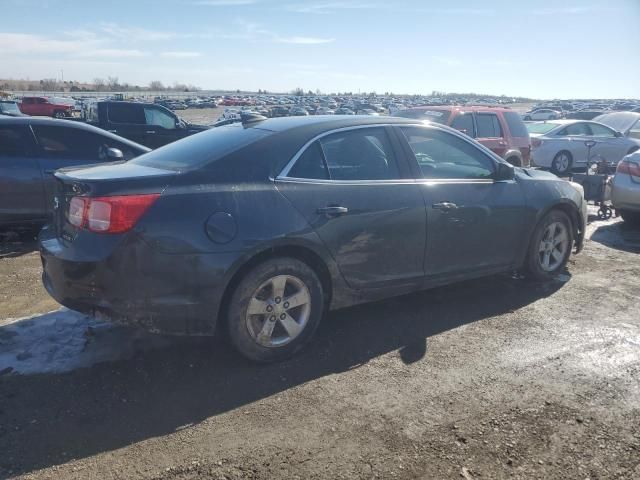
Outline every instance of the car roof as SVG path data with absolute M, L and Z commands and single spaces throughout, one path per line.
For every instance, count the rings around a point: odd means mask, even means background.
M 0 126 L 17 125 L 28 126 L 32 125 L 41 126 L 54 126 L 72 128 L 83 130 L 98 134 L 128 145 L 128 146 L 144 150 L 145 151 L 150 151 L 149 148 L 122 137 L 113 134 L 105 130 L 77 121 L 51 118 L 47 117 L 37 117 L 25 116 L 23 117 L 4 117 L 0 118 Z
M 417 120 L 395 117 L 375 117 L 364 115 L 343 116 L 327 115 L 313 115 L 315 116 L 273 118 L 246 124 L 244 128 L 257 128 L 267 130 L 274 132 L 282 132 L 294 129 L 307 130 L 311 133 L 316 130 L 319 132 L 329 130 L 354 126 L 360 126 L 382 124 L 415 124 Z

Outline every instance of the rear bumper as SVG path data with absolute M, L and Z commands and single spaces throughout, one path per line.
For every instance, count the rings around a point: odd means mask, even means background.
M 44 230 L 40 240 L 40 251 L 43 267 L 42 284 L 54 299 L 68 308 L 114 322 L 141 327 L 152 332 L 181 335 L 210 335 L 214 333 L 219 309 L 224 291 L 227 268 L 232 262 L 232 257 L 219 255 L 170 255 L 158 253 L 141 241 L 125 242 L 104 259 L 87 258 L 86 252 L 80 255 L 57 238 L 48 238 Z
M 614 207 L 619 210 L 640 211 L 640 184 L 633 181 L 629 175 L 616 174 L 612 183 L 611 200 Z

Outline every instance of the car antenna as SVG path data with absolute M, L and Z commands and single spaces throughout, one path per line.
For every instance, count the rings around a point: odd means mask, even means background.
M 253 112 L 241 112 L 240 115 L 241 121 L 243 125 L 246 125 L 259 122 L 267 119 L 268 118 L 260 114 Z

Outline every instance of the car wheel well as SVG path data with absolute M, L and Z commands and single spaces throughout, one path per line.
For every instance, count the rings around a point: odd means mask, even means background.
M 301 261 L 311 268 L 317 275 L 322 285 L 327 306 L 330 303 L 332 295 L 332 284 L 331 275 L 327 266 L 323 259 L 311 249 L 296 245 L 291 246 L 280 246 L 265 250 L 256 254 L 248 260 L 234 273 L 223 294 L 222 299 L 217 319 L 225 319 L 230 299 L 235 289 L 245 275 L 252 269 L 261 263 L 274 258 L 283 257 L 293 258 Z
M 578 218 L 579 214 L 578 210 L 572 207 L 568 204 L 556 204 L 548 210 L 542 218 L 548 214 L 553 211 L 560 211 L 567 215 L 571 223 L 571 227 L 573 231 L 575 240 L 579 236 L 582 232 L 579 231 L 579 227 L 581 223 Z
M 508 163 L 512 165 L 517 167 L 521 167 L 522 165 L 522 159 L 515 155 L 510 155 L 506 160 Z

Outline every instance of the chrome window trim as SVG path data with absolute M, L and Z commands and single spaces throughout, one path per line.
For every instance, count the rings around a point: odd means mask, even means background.
M 432 179 L 424 178 L 402 179 L 368 180 L 347 180 L 313 179 L 291 177 L 287 175 L 297 161 L 314 142 L 324 137 L 335 133 L 366 128 L 385 127 L 416 127 L 444 131 L 458 138 L 475 147 L 489 159 L 495 162 L 505 162 L 488 148 L 462 133 L 439 125 L 432 122 L 417 121 L 409 123 L 387 123 L 360 125 L 339 128 L 330 130 L 317 135 L 305 143 L 291 159 L 274 180 L 289 183 L 319 184 L 330 185 L 365 185 L 388 184 L 459 184 L 495 184 L 495 179 Z

